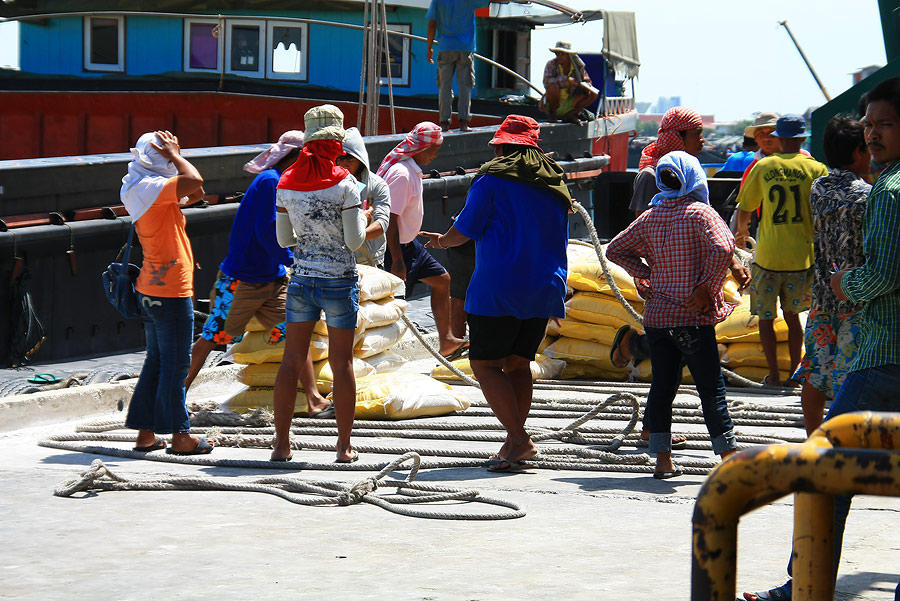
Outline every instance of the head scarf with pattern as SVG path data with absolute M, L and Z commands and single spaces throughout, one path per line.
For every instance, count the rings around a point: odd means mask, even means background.
M 405 139 L 400 143 L 386 156 L 376 174 L 383 177 L 391 166 L 405 159 L 413 156 L 432 146 L 442 144 L 443 138 L 440 126 L 431 122 L 421 122 L 414 127 L 412 131 L 406 134 Z
M 660 158 L 675 150 L 685 151 L 683 139 L 680 132 L 702 127 L 703 123 L 699 114 L 695 111 L 686 107 L 678 106 L 668 110 L 663 116 L 659 127 L 657 141 L 650 144 L 643 149 L 639 164 L 639 170 L 648 167 L 656 167 Z

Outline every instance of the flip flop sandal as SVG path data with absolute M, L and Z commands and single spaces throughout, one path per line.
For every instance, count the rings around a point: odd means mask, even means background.
M 616 351 L 619 349 L 624 338 L 630 330 L 632 326 L 626 325 L 619 328 L 617 331 L 610 349 L 610 361 L 615 367 L 622 368 L 626 368 L 630 359 L 622 363 L 617 362 L 615 358 Z
M 327 408 L 323 410 L 313 414 L 308 414 L 309 418 L 335 419 L 335 411 L 333 401 Z
M 155 441 L 151 445 L 141 446 L 135 446 L 132 451 L 146 453 L 165 449 L 167 445 L 164 439 L 158 436 Z
M 743 599 L 750 601 L 791 601 L 791 595 L 786 592 L 780 587 L 765 591 L 754 593 L 743 593 Z
M 36 384 L 54 384 L 60 382 L 60 378 L 59 378 L 52 374 L 48 373 L 40 373 L 33 376 L 27 379 L 28 382 Z
M 213 447 L 206 439 L 201 439 L 193 450 L 189 451 L 176 451 L 171 448 L 166 449 L 166 454 L 181 456 L 204 455 L 212 453 Z
M 271 463 L 272 462 L 287 462 L 292 461 L 292 455 L 287 455 L 289 456 L 274 458 L 270 458 Z
M 441 355 L 448 361 L 453 361 L 464 357 L 468 355 L 469 349 L 469 343 L 465 341 L 462 345 L 448 355 L 445 356 Z
M 681 476 L 683 475 L 683 471 L 681 467 L 676 466 L 673 471 L 661 472 L 654 472 L 652 476 L 656 479 L 668 479 Z
M 344 464 L 348 464 L 357 462 L 359 458 L 359 454 L 355 450 L 353 451 L 354 455 L 348 459 L 336 459 L 333 463 Z

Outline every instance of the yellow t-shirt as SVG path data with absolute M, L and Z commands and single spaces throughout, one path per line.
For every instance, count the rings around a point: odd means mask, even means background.
M 757 236 L 756 265 L 772 271 L 802 271 L 813 265 L 813 224 L 810 205 L 810 190 L 814 180 L 829 174 L 825 165 L 806 155 L 797 154 L 774 154 L 763 159 L 754 165 L 741 188 L 738 198 L 738 206 L 742 211 L 753 211 L 762 204 Z
M 193 295 L 193 277 L 194 263 L 191 245 L 185 230 L 185 218 L 180 208 L 176 194 L 176 177 L 168 180 L 156 201 L 136 223 L 135 227 L 143 252 L 143 264 L 135 287 L 138 292 L 150 296 L 173 298 L 189 297 Z

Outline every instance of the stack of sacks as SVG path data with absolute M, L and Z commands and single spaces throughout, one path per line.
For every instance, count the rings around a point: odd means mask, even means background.
M 530 368 L 533 380 L 546 379 L 554 379 L 560 377 L 566 366 L 565 361 L 550 358 L 541 354 L 537 354 L 534 361 L 530 361 Z M 438 365 L 432 370 L 431 377 L 440 380 L 457 380 L 458 376 L 443 365 Z M 474 375 L 468 357 L 451 362 L 453 366 L 467 376 L 471 378 L 476 379 Z
M 625 380 L 628 376 L 628 371 L 616 367 L 609 361 L 609 351 L 617 330 L 624 325 L 630 325 L 642 331 L 640 325 L 625 309 L 616 298 L 603 273 L 599 260 L 593 247 L 570 243 L 567 252 L 569 264 L 567 285 L 575 292 L 566 304 L 566 316 L 564 320 L 551 319 L 548 325 L 547 335 L 538 351 L 547 356 L 565 361 L 566 366 L 560 377 L 565 378 L 596 378 L 614 380 Z M 640 315 L 643 309 L 643 302 L 636 289 L 632 278 L 618 265 L 608 261 L 609 271 L 623 296 Z
M 393 295 L 403 281 L 388 272 L 372 267 L 359 265 L 360 283 L 360 304 L 354 341 L 354 373 L 357 378 L 398 370 L 405 362 L 405 358 L 389 350 L 400 341 L 407 329 L 401 318 L 407 305 L 403 299 L 394 299 Z M 249 388 L 232 397 L 229 408 L 234 412 L 259 407 L 272 407 L 272 392 L 276 375 L 283 356 L 284 348 L 285 325 L 281 324 L 268 332 L 255 320 L 251 320 L 246 334 L 232 349 L 235 363 L 247 364 L 241 379 Z M 328 361 L 328 332 L 324 319 L 315 324 L 310 347 L 319 393 L 331 393 L 333 377 Z M 296 408 L 297 413 L 306 413 L 306 395 L 299 389 Z
M 754 381 L 761 382 L 768 373 L 768 368 L 759 335 L 759 322 L 758 317 L 750 314 L 749 296 L 743 301 L 726 320 L 717 325 L 716 330 L 718 342 L 727 346 L 722 361 L 725 365 L 739 375 Z M 788 328 L 779 306 L 777 316 L 773 323 L 777 344 L 777 359 L 781 382 L 787 382 L 790 377 L 790 357 L 788 345 Z M 807 312 L 799 314 L 801 327 L 805 327 Z

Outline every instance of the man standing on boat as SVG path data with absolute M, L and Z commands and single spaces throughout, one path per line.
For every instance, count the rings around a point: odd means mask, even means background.
M 452 80 L 455 71 L 459 95 L 458 104 L 458 115 L 461 132 L 471 131 L 470 125 L 471 93 L 475 83 L 474 55 L 475 51 L 475 9 L 489 6 L 490 2 L 486 0 L 432 0 L 426 15 L 428 20 L 427 41 L 427 60 L 434 65 L 433 52 L 433 45 L 436 33 L 439 46 L 437 59 L 438 65 L 437 82 L 439 90 L 439 112 L 442 131 L 449 131 L 451 122 L 451 105 L 453 97 Z
M 421 122 L 385 157 L 377 173 L 390 186 L 391 212 L 387 233 L 387 251 L 385 257 L 385 268 L 406 282 L 406 294 L 410 293 L 416 282 L 421 281 L 431 287 L 431 306 L 440 341 L 440 354 L 456 359 L 466 343 L 463 339 L 453 336 L 450 330 L 450 276 L 444 268 L 424 247 L 416 238 L 422 226 L 424 214 L 422 175 L 422 167 L 430 163 L 438 155 L 443 139 L 440 126 L 430 122 Z
M 779 298 L 787 329 L 792 374 L 798 367 L 803 343 L 803 329 L 798 314 L 810 308 L 814 258 L 812 217 L 810 203 L 811 186 L 814 180 L 828 175 L 827 167 L 811 157 L 800 153 L 801 145 L 807 136 L 805 120 L 801 115 L 788 114 L 778 118 L 773 136 L 779 138 L 782 152 L 766 157 L 752 167 L 738 195 L 738 220 L 735 237 L 737 246 L 742 249 L 746 241 L 752 212 L 762 205 L 762 216 L 759 223 L 757 248 L 752 268 L 751 313 L 758 316 L 760 339 L 769 369 L 764 384 L 781 386 L 774 326 Z
M 546 63 L 543 78 L 545 93 L 542 103 L 542 109 L 552 121 L 559 120 L 580 124 L 579 116 L 582 110 L 594 102 L 598 96 L 598 91 L 594 87 L 583 62 L 572 48 L 571 43 L 559 40 L 555 47 L 549 49 L 557 56 Z

